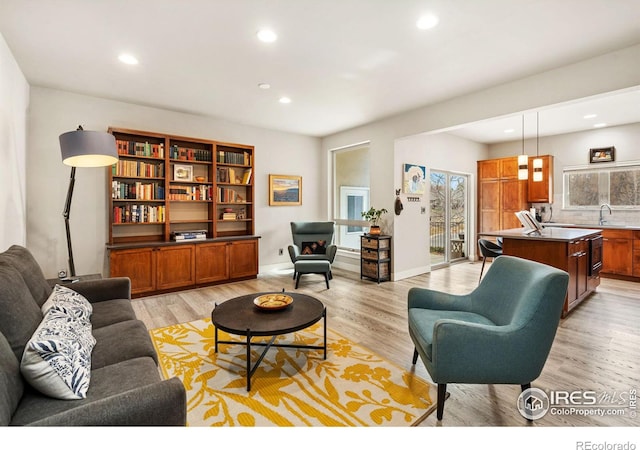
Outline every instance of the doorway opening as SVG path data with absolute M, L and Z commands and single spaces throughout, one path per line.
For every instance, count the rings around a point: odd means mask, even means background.
M 468 243 L 470 235 L 467 231 L 468 217 L 468 175 L 439 170 L 430 170 L 430 213 L 429 217 L 431 268 L 435 269 L 447 266 L 451 263 L 469 258 Z

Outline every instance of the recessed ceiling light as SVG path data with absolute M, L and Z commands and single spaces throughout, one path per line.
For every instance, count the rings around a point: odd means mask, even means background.
M 272 86 L 268 83 L 259 83 L 258 86 L 260 89 L 264 89 L 265 90 L 270 88 Z
M 505 128 L 504 133 L 513 133 L 515 130 L 511 128 L 510 129 L 506 129 Z
M 258 39 L 263 42 L 268 43 L 269 43 L 273 42 L 277 40 L 277 34 L 271 30 L 269 29 L 261 29 L 257 34 Z
M 419 29 L 424 30 L 430 29 L 438 25 L 439 21 L 438 17 L 432 14 L 427 14 L 421 17 L 420 17 L 416 23 L 416 25 Z
M 599 128 L 606 127 L 607 125 L 607 123 L 598 123 L 593 125 L 594 128 Z
M 291 99 L 288 97 L 281 97 L 279 100 L 280 103 L 287 104 L 291 103 Z
M 591 119 L 597 117 L 597 114 L 588 114 L 582 117 L 585 119 Z
M 130 65 L 134 65 L 138 64 L 138 59 L 134 56 L 130 54 L 122 54 L 118 56 L 118 58 L 122 63 Z

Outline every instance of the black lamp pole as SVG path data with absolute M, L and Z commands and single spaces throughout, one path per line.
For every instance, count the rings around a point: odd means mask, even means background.
M 75 181 L 75 177 L 76 167 L 72 165 L 71 170 L 69 183 L 63 215 L 65 224 L 68 255 L 68 261 L 70 273 L 67 275 L 72 276 L 76 276 L 73 254 L 72 247 L 69 219 L 73 192 Z

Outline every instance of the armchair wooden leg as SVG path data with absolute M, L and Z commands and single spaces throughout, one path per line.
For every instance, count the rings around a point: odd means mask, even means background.
M 293 276 L 293 280 L 295 280 L 297 275 L 297 273 L 294 269 Z
M 437 419 L 442 421 L 444 405 L 446 394 L 446 384 L 438 384 L 437 401 Z
M 329 286 L 329 275 L 328 273 L 324 273 L 324 276 L 326 284 L 327 289 L 331 288 Z
M 522 384 L 521 387 L 522 392 L 523 392 L 528 389 L 531 388 L 531 383 L 526 383 L 528 384 Z M 533 422 L 533 419 L 529 418 L 527 418 L 525 419 L 529 422 Z
M 295 285 L 295 289 L 299 288 L 298 287 L 301 276 L 301 273 L 297 273 L 296 281 Z
M 414 351 L 412 360 L 412 364 L 415 365 L 417 361 L 418 357 L 418 354 L 417 349 L 414 348 Z

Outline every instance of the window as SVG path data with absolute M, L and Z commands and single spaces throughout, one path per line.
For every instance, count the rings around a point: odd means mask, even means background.
M 333 150 L 333 219 L 336 223 L 336 245 L 342 248 L 358 249 L 360 245 L 360 236 L 368 230 L 368 222 L 362 220 L 361 213 L 369 209 L 369 166 L 369 148 L 368 143 L 364 143 L 339 149 Z
M 620 209 L 636 207 L 640 205 L 640 165 L 635 164 L 619 167 L 611 167 L 600 169 L 565 169 L 563 174 L 564 182 L 564 191 L 563 208 L 568 209 L 591 209 L 605 203 Z

